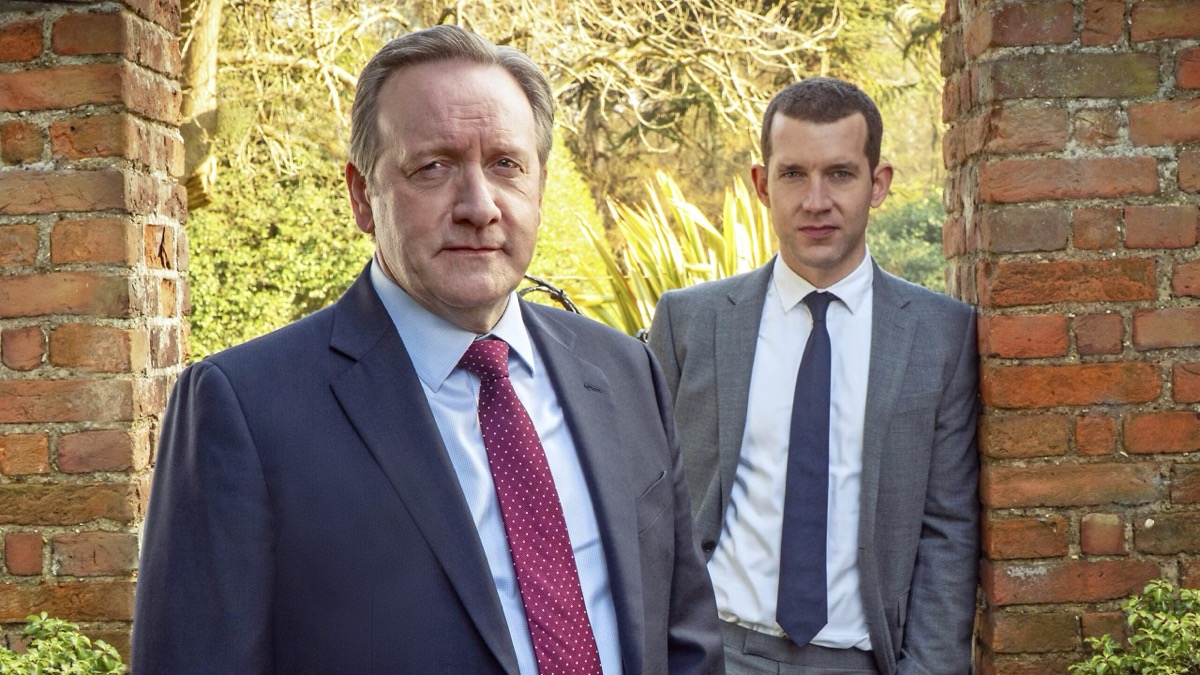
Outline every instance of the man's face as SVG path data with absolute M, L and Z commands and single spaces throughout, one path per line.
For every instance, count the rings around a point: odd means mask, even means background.
M 845 277 L 861 263 L 866 254 L 865 235 L 870 208 L 879 206 L 887 196 L 892 176 L 892 167 L 881 162 L 872 174 L 865 151 L 867 126 L 862 114 L 856 113 L 833 123 L 819 124 L 776 114 L 770 130 L 772 151 L 768 166 L 756 165 L 750 171 L 759 198 L 769 210 L 780 245 L 780 255 L 792 270 L 819 288 L 825 288 Z
M 385 273 L 425 308 L 460 327 L 480 334 L 491 329 L 505 310 L 509 293 L 518 285 L 532 257 L 539 225 L 544 169 L 539 160 L 533 112 L 520 86 L 503 68 L 455 60 L 425 63 L 405 68 L 388 78 L 380 94 L 377 120 L 381 150 L 372 179 L 366 180 L 351 163 L 346 172 L 355 220 L 362 231 L 375 234 L 377 258 Z

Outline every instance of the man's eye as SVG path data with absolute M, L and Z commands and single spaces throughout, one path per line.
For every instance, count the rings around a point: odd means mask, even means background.
M 417 171 L 426 172 L 436 170 L 442 168 L 443 164 L 438 161 L 434 161 L 426 164 L 420 167 Z
M 496 165 L 502 168 L 509 169 L 520 169 L 520 165 L 512 159 L 506 158 L 502 158 L 496 162 Z

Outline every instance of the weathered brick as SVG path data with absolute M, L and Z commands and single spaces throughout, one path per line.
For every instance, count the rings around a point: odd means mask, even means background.
M 994 315 L 981 317 L 979 328 L 980 349 L 983 355 L 1007 358 L 1030 358 L 1062 356 L 1068 352 L 1068 318 L 1060 315 Z
M 42 17 L 14 20 L 0 26 L 0 62 L 20 62 L 32 60 L 42 54 L 43 44 L 42 32 L 43 22 Z
M 1156 296 L 1155 261 L 1146 257 L 1105 260 L 983 263 L 978 267 L 977 280 L 981 303 L 985 307 L 1035 306 L 1063 302 L 1125 302 L 1141 300 L 1153 300 Z
M 1125 538 L 1125 521 L 1121 515 L 1109 513 L 1088 513 L 1082 517 L 1080 525 L 1080 545 L 1083 553 L 1089 555 L 1123 555 L 1127 552 Z
M 54 314 L 79 314 L 100 317 L 122 317 L 130 315 L 134 296 L 130 278 L 87 272 L 50 272 L 33 275 L 20 275 L 0 276 L 0 318 L 35 316 Z
M 0 225 L 0 267 L 11 267 L 28 266 L 35 263 L 39 248 L 39 233 L 37 225 L 30 223 L 20 223 L 8 225 Z
M 0 334 L 0 360 L 6 366 L 14 370 L 23 371 L 33 370 L 42 364 L 46 349 L 46 338 L 40 326 L 30 326 L 3 330 Z
M 90 263 L 113 264 L 131 266 L 138 262 L 142 253 L 141 227 L 132 222 L 130 218 L 111 217 L 64 219 L 55 224 L 50 237 L 50 261 L 55 264 Z
M 984 628 L 983 643 L 997 653 L 1037 653 L 1067 651 L 1077 648 L 1079 644 L 1079 633 L 1078 619 L 1074 613 L 1062 612 L 1011 612 L 1002 610 L 989 613 L 989 619 Z
M 1106 415 L 1081 415 L 1075 419 L 1075 439 L 1077 453 L 1081 456 L 1091 456 L 1110 455 L 1115 452 L 1117 439 L 1117 427 L 1116 420 Z
M 181 3 L 176 0 L 125 0 L 124 4 L 132 9 L 140 16 L 167 29 L 170 33 L 175 34 L 179 33 L 180 27 L 180 11 Z
M 984 521 L 982 540 L 985 554 L 992 559 L 1048 558 L 1065 556 L 1068 552 L 1068 542 L 1069 526 L 1063 517 L 1056 515 L 1030 518 L 1026 517 L 999 519 L 988 519 Z
M 1120 314 L 1095 314 L 1078 316 L 1073 320 L 1074 324 L 1077 349 L 1080 355 L 1115 354 L 1119 353 L 1123 350 L 1124 324 Z
M 180 56 L 178 46 L 164 30 L 131 14 L 120 12 L 83 12 L 65 15 L 55 22 L 52 30 L 51 41 L 52 50 L 61 55 L 82 55 L 121 54 L 133 61 L 168 75 L 178 72 L 180 65 Z
M 1200 235 L 1200 207 L 1192 205 L 1183 206 L 1169 205 L 1165 206 L 1125 206 L 1125 244 L 1127 248 L 1189 248 L 1195 246 Z
M 178 299 L 177 284 L 175 280 L 167 278 L 159 280 L 158 295 L 158 315 L 162 317 L 174 317 L 179 316 L 178 311 Z
M 1088 612 L 1083 614 L 1081 618 L 1082 630 L 1082 637 L 1088 637 L 1099 638 L 1105 635 L 1110 636 L 1119 641 L 1123 641 L 1126 636 L 1123 612 L 1117 611 L 1111 612 Z
M 68 617 L 75 621 L 128 621 L 132 619 L 134 594 L 134 582 L 127 580 L 91 580 L 54 584 L 16 584 L 0 583 L 0 623 L 22 623 L 33 607 L 46 612 L 51 616 Z
M 1177 53 L 1176 85 L 1181 88 L 1190 89 L 1200 88 L 1200 49 L 1193 49 L 1181 51 Z
M 59 439 L 57 446 L 56 463 L 58 470 L 67 473 L 106 472 L 121 472 L 145 468 L 148 464 L 151 449 L 147 430 L 114 429 L 110 430 L 90 430 L 65 435 Z
M 135 330 L 104 326 L 71 323 L 63 325 L 53 330 L 50 335 L 49 362 L 55 366 L 83 371 L 113 373 L 143 370 L 148 362 L 148 343 L 145 330 Z
M 1179 297 L 1188 296 L 1200 296 L 1200 260 L 1178 264 L 1174 266 L 1172 276 L 1172 294 Z
M 940 46 L 941 59 L 940 64 L 941 76 L 947 77 L 960 70 L 965 64 L 965 50 L 961 35 L 957 31 L 952 33 L 943 30 Z
M 9 532 L 4 535 L 4 543 L 5 563 L 9 573 L 16 576 L 29 576 L 42 574 L 42 556 L 44 540 L 41 534 L 34 532 Z
M 1106 108 L 1104 109 L 1084 109 L 1077 112 L 1074 116 L 1074 125 L 1072 137 L 1076 142 L 1084 145 L 1100 147 L 1106 147 L 1114 145 L 1120 140 L 1120 132 L 1122 119 L 1118 110 Z
M 984 102 L 1030 98 L 1134 98 L 1153 95 L 1158 87 L 1158 56 L 1148 53 L 1032 53 L 1011 56 L 991 63 L 981 68 L 982 98 Z
M 1054 2 L 1050 3 L 1015 3 L 1002 5 L 991 11 L 977 11 L 963 34 L 967 54 L 970 59 L 975 59 L 993 47 L 1003 47 L 1069 43 L 1073 37 L 1073 8 L 1069 2 Z
M 56 576 L 108 576 L 129 574 L 137 564 L 137 540 L 134 534 L 123 532 L 92 531 L 57 535 L 52 540 L 51 569 Z
M 943 256 L 948 259 L 954 257 L 963 255 L 967 251 L 965 219 L 958 217 L 956 218 L 946 218 L 943 224 Z
M 1153 157 L 1117 157 L 1113 158 L 1083 158 L 1061 159 L 1054 158 L 989 160 L 981 163 L 979 170 L 979 188 L 980 200 L 985 203 L 1009 203 L 1048 200 L 1091 198 L 1112 198 L 1131 195 L 1152 195 L 1158 192 L 1157 162 Z
M 106 519 L 121 523 L 132 523 L 142 510 L 136 486 L 126 483 L 100 483 L 88 484 L 72 483 L 52 484 L 0 483 L 0 523 L 28 525 L 77 525 L 100 519 Z
M 155 368 L 167 368 L 182 364 L 182 355 L 178 329 L 172 327 L 153 326 L 150 332 L 150 363 Z
M 148 225 L 145 229 L 143 240 L 144 244 L 144 258 L 148 267 L 155 269 L 174 269 L 176 260 L 176 249 L 174 228 L 157 225 Z
M 1174 467 L 1170 489 L 1170 496 L 1172 504 L 1195 504 L 1200 503 L 1200 464 L 1179 464 Z
M 1185 588 L 1200 589 L 1200 561 L 1185 560 L 1180 563 L 1180 587 Z
M 1007 253 L 1037 251 L 1053 251 L 1066 249 L 1069 233 L 1069 211 L 1062 208 L 1003 207 L 984 210 L 979 215 L 981 243 L 983 250 L 998 253 Z
M 1061 675 L 1067 672 L 1070 665 L 1077 660 L 1072 657 L 1052 657 L 1032 659 L 1030 655 L 1014 655 L 994 654 L 986 652 L 981 653 L 979 671 L 980 675 Z
M 1136 310 L 1133 315 L 1133 345 L 1139 350 L 1148 350 L 1175 347 L 1191 347 L 1200 346 L 1200 307 L 1183 307 L 1142 310 Z
M 1172 376 L 1173 396 L 1175 401 L 1181 403 L 1193 403 L 1200 402 L 1200 363 L 1175 363 L 1172 369 Z
M 992 153 L 1015 153 L 1060 151 L 1065 148 L 1068 136 L 1068 115 L 1065 108 L 1057 107 L 1004 106 L 996 108 L 984 118 L 983 141 L 985 150 Z
M 93 171 L 65 171 L 43 172 L 24 171 L 0 173 L 0 203 L 5 203 L 7 212 L 11 214 L 36 214 L 41 213 L 119 209 L 125 207 L 125 179 L 121 171 L 112 169 Z
M 127 62 L 53 66 L 43 69 L 0 72 L 0 111 L 8 112 L 67 109 L 90 104 L 119 104 L 149 118 L 169 124 L 177 124 L 181 94 L 179 85 L 173 81 L 147 71 Z
M 1146 518 L 1135 523 L 1134 534 L 1135 547 L 1139 552 L 1160 555 L 1168 555 L 1182 553 L 1200 553 L 1200 512 L 1188 512 L 1184 513 L 1160 513 Z
M 1178 145 L 1200 141 L 1200 99 L 1193 100 L 1171 100 L 1131 105 L 1129 109 L 1129 121 L 1130 139 L 1137 145 Z
M 985 562 L 983 566 L 982 583 L 986 597 L 995 605 L 1083 602 L 1100 602 L 1124 598 L 1142 590 L 1146 583 L 1162 574 L 1155 563 L 1130 560 L 1114 561 L 1073 561 L 1042 564 L 998 563 Z
M 112 379 L 100 380 L 0 380 L 0 423 L 102 422 L 134 420 L 139 412 L 132 381 Z
M 59 121 L 50 125 L 51 148 L 55 157 L 70 159 L 101 157 L 123 157 L 131 160 L 138 166 L 175 175 L 182 174 L 183 152 L 182 144 L 175 139 L 128 114 L 115 114 L 83 117 Z
M 1123 36 L 1125 27 L 1124 17 L 1125 5 L 1124 0 L 1088 0 L 1083 6 L 1084 18 L 1084 25 L 1080 36 L 1081 44 L 1088 46 L 1110 45 L 1118 43 Z
M 1124 428 L 1124 445 L 1127 452 L 1140 454 L 1161 453 L 1185 453 L 1200 450 L 1200 412 L 1192 410 L 1184 411 L 1167 411 L 1132 414 L 1126 417 Z
M 1115 504 L 1128 505 L 1146 503 L 1163 497 L 1163 486 L 1156 463 L 1131 463 L 1050 464 L 1029 466 L 985 466 L 981 473 L 981 494 L 983 503 L 993 508 L 1015 508 L 1049 506 L 1085 506 Z
M 1071 219 L 1072 233 L 1072 243 L 1075 248 L 1091 250 L 1116 248 L 1119 244 L 1122 210 L 1114 208 L 1082 208 L 1073 210 Z
M 1131 20 L 1131 41 L 1136 42 L 1175 38 L 1189 38 L 1200 37 L 1200 6 L 1193 0 L 1149 0 L 1134 3 Z
M 45 141 L 41 128 L 34 124 L 22 121 L 17 121 L 0 125 L 0 160 L 7 164 L 26 164 L 38 161 L 42 158 Z
M 1178 182 L 1180 189 L 1189 192 L 1200 192 L 1200 150 L 1180 150 L 1178 158 Z
M 1108 362 L 1058 365 L 1020 365 L 1008 366 L 984 365 L 981 369 L 981 388 L 984 404 L 998 408 L 1021 409 L 1047 408 L 1057 406 L 1080 406 L 1097 404 L 1144 403 L 1156 399 L 1161 389 L 1161 376 L 1155 364 L 1140 362 Z
M 979 435 L 981 450 L 986 456 L 1001 458 L 1049 457 L 1065 455 L 1068 451 L 1072 424 L 1071 419 L 1065 415 L 1044 413 L 1031 415 L 1000 415 L 988 414 L 981 418 Z
M 11 475 L 44 474 L 49 472 L 49 444 L 48 437 L 42 433 L 33 434 L 10 434 L 0 435 L 0 474 Z

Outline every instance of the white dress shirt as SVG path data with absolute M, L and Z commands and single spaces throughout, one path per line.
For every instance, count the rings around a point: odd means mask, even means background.
M 745 429 L 729 507 L 725 513 L 720 541 L 708 565 L 721 618 L 757 631 L 778 636 L 785 635 L 775 620 L 792 401 L 802 354 L 812 328 L 812 318 L 802 300 L 811 290 L 831 291 L 841 301 L 830 303 L 826 321 L 832 348 L 827 551 L 828 623 L 811 642 L 822 647 L 871 649 L 861 597 L 857 561 L 863 436 L 872 322 L 872 268 L 870 255 L 850 274 L 827 289 L 817 289 L 776 258 L 761 317 L 750 385 Z
M 373 260 L 370 273 L 373 286 L 395 324 L 418 375 L 474 521 L 506 619 L 522 675 L 536 675 L 538 669 L 478 418 L 479 378 L 456 365 L 477 335 L 462 329 L 427 311 L 382 272 Z M 556 486 L 576 560 L 585 604 L 605 673 L 621 673 L 620 643 L 606 560 L 588 487 L 556 394 L 523 322 L 520 305 L 514 292 L 501 319 L 489 334 L 509 343 L 510 381 L 537 429 Z

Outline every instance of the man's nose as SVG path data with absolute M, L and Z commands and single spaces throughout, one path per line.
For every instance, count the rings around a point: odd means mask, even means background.
M 822 212 L 831 208 L 831 202 L 829 192 L 824 180 L 817 178 L 811 181 L 804 199 L 803 205 L 806 210 L 813 212 Z
M 495 200 L 492 187 L 487 179 L 483 168 L 479 166 L 470 166 L 465 168 L 459 178 L 456 197 L 452 215 L 454 222 L 481 227 L 494 223 L 500 219 L 501 213 Z

